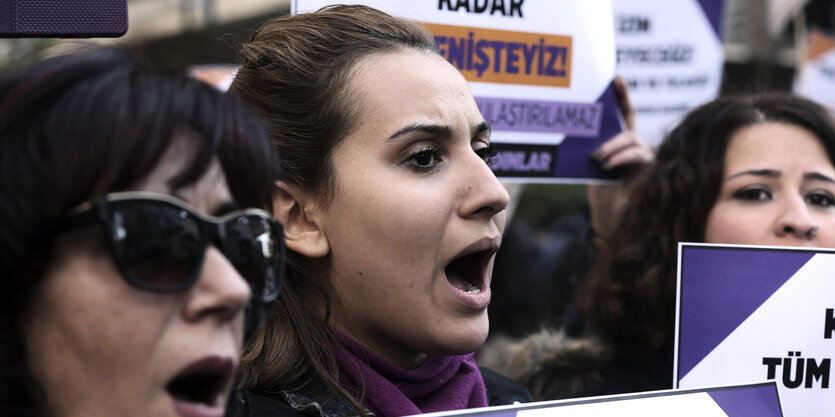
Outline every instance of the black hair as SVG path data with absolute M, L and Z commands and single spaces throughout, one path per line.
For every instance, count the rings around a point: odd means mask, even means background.
M 0 416 L 26 416 L 42 414 L 43 394 L 27 369 L 21 318 L 31 303 L 49 262 L 52 242 L 51 228 L 68 210 L 84 202 L 94 200 L 109 192 L 125 190 L 137 184 L 155 168 L 161 157 L 183 130 L 197 139 L 190 143 L 193 153 L 169 185 L 175 190 L 197 182 L 217 158 L 225 175 L 231 193 L 236 203 L 244 207 L 270 208 L 273 183 L 279 174 L 277 151 L 259 120 L 245 105 L 204 83 L 181 74 L 165 74 L 153 71 L 132 52 L 120 47 L 99 49 L 52 58 L 0 80 L 0 256 Z

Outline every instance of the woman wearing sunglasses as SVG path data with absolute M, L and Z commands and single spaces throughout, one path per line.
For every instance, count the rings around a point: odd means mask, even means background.
M 239 104 L 197 80 L 150 72 L 124 50 L 105 49 L 51 59 L 0 81 L 0 280 L 0 416 L 156 416 L 205 417 L 224 414 L 246 327 L 252 332 L 262 314 L 261 303 L 275 298 L 281 283 L 282 227 L 261 208 L 270 208 L 272 186 L 277 174 L 277 154 L 257 119 Z
M 264 416 L 296 411 L 318 416 L 373 414 L 386 417 L 509 403 L 530 398 L 521 386 L 476 366 L 472 354 L 487 338 L 492 262 L 501 241 L 509 195 L 489 168 L 490 132 L 462 75 L 437 53 L 432 37 L 415 24 L 363 6 L 342 6 L 276 19 L 265 24 L 243 48 L 244 61 L 229 91 L 252 105 L 264 117 L 281 153 L 282 169 L 273 211 L 285 227 L 289 268 L 285 287 L 275 304 L 278 312 L 245 350 L 239 386 L 245 389 L 239 415 Z

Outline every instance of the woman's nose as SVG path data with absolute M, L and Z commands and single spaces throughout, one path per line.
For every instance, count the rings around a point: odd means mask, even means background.
M 188 320 L 200 320 L 204 318 L 215 317 L 220 321 L 229 321 L 234 319 L 243 312 L 252 295 L 249 285 L 225 256 L 214 246 L 208 246 L 198 280 L 190 290 L 186 308 L 186 315 Z
M 775 232 L 778 236 L 785 237 L 793 237 L 799 240 L 806 241 L 810 241 L 816 238 L 818 231 L 818 226 L 815 222 L 812 216 L 808 206 L 802 196 L 798 196 L 788 201 L 775 226 Z
M 510 199 L 507 189 L 500 182 L 487 164 L 474 152 L 464 168 L 465 173 L 463 182 L 460 187 L 461 193 L 465 196 L 462 208 L 462 217 L 475 217 L 482 216 L 489 218 L 504 210 L 509 203 Z

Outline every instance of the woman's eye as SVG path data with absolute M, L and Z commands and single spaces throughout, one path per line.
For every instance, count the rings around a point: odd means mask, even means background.
M 810 204 L 815 206 L 826 207 L 832 207 L 835 203 L 835 198 L 831 195 L 827 193 L 814 193 L 806 196 L 806 201 Z
M 407 163 L 411 164 L 416 169 L 425 171 L 434 168 L 440 161 L 440 153 L 438 149 L 434 148 L 424 148 L 413 154 L 408 158 Z
M 749 201 L 764 201 L 768 200 L 772 197 L 770 192 L 764 189 L 758 188 L 751 188 L 738 191 L 734 194 L 734 198 Z
M 491 160 L 497 153 L 497 148 L 493 145 L 489 145 L 480 149 L 475 149 L 475 153 L 485 161 L 489 165 Z

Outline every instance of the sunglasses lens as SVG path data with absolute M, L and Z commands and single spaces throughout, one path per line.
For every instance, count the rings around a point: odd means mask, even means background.
M 277 296 L 280 284 L 278 267 L 280 254 L 279 241 L 276 232 L 267 218 L 254 214 L 248 214 L 236 217 L 228 221 L 225 226 L 224 251 L 241 275 L 250 283 L 254 298 L 269 302 Z
M 145 202 L 141 203 L 124 202 L 111 205 L 110 218 L 110 232 L 117 260 L 128 274 L 141 285 L 156 291 L 169 292 L 179 291 L 189 286 L 202 262 L 203 248 L 199 226 L 186 211 L 171 205 Z

